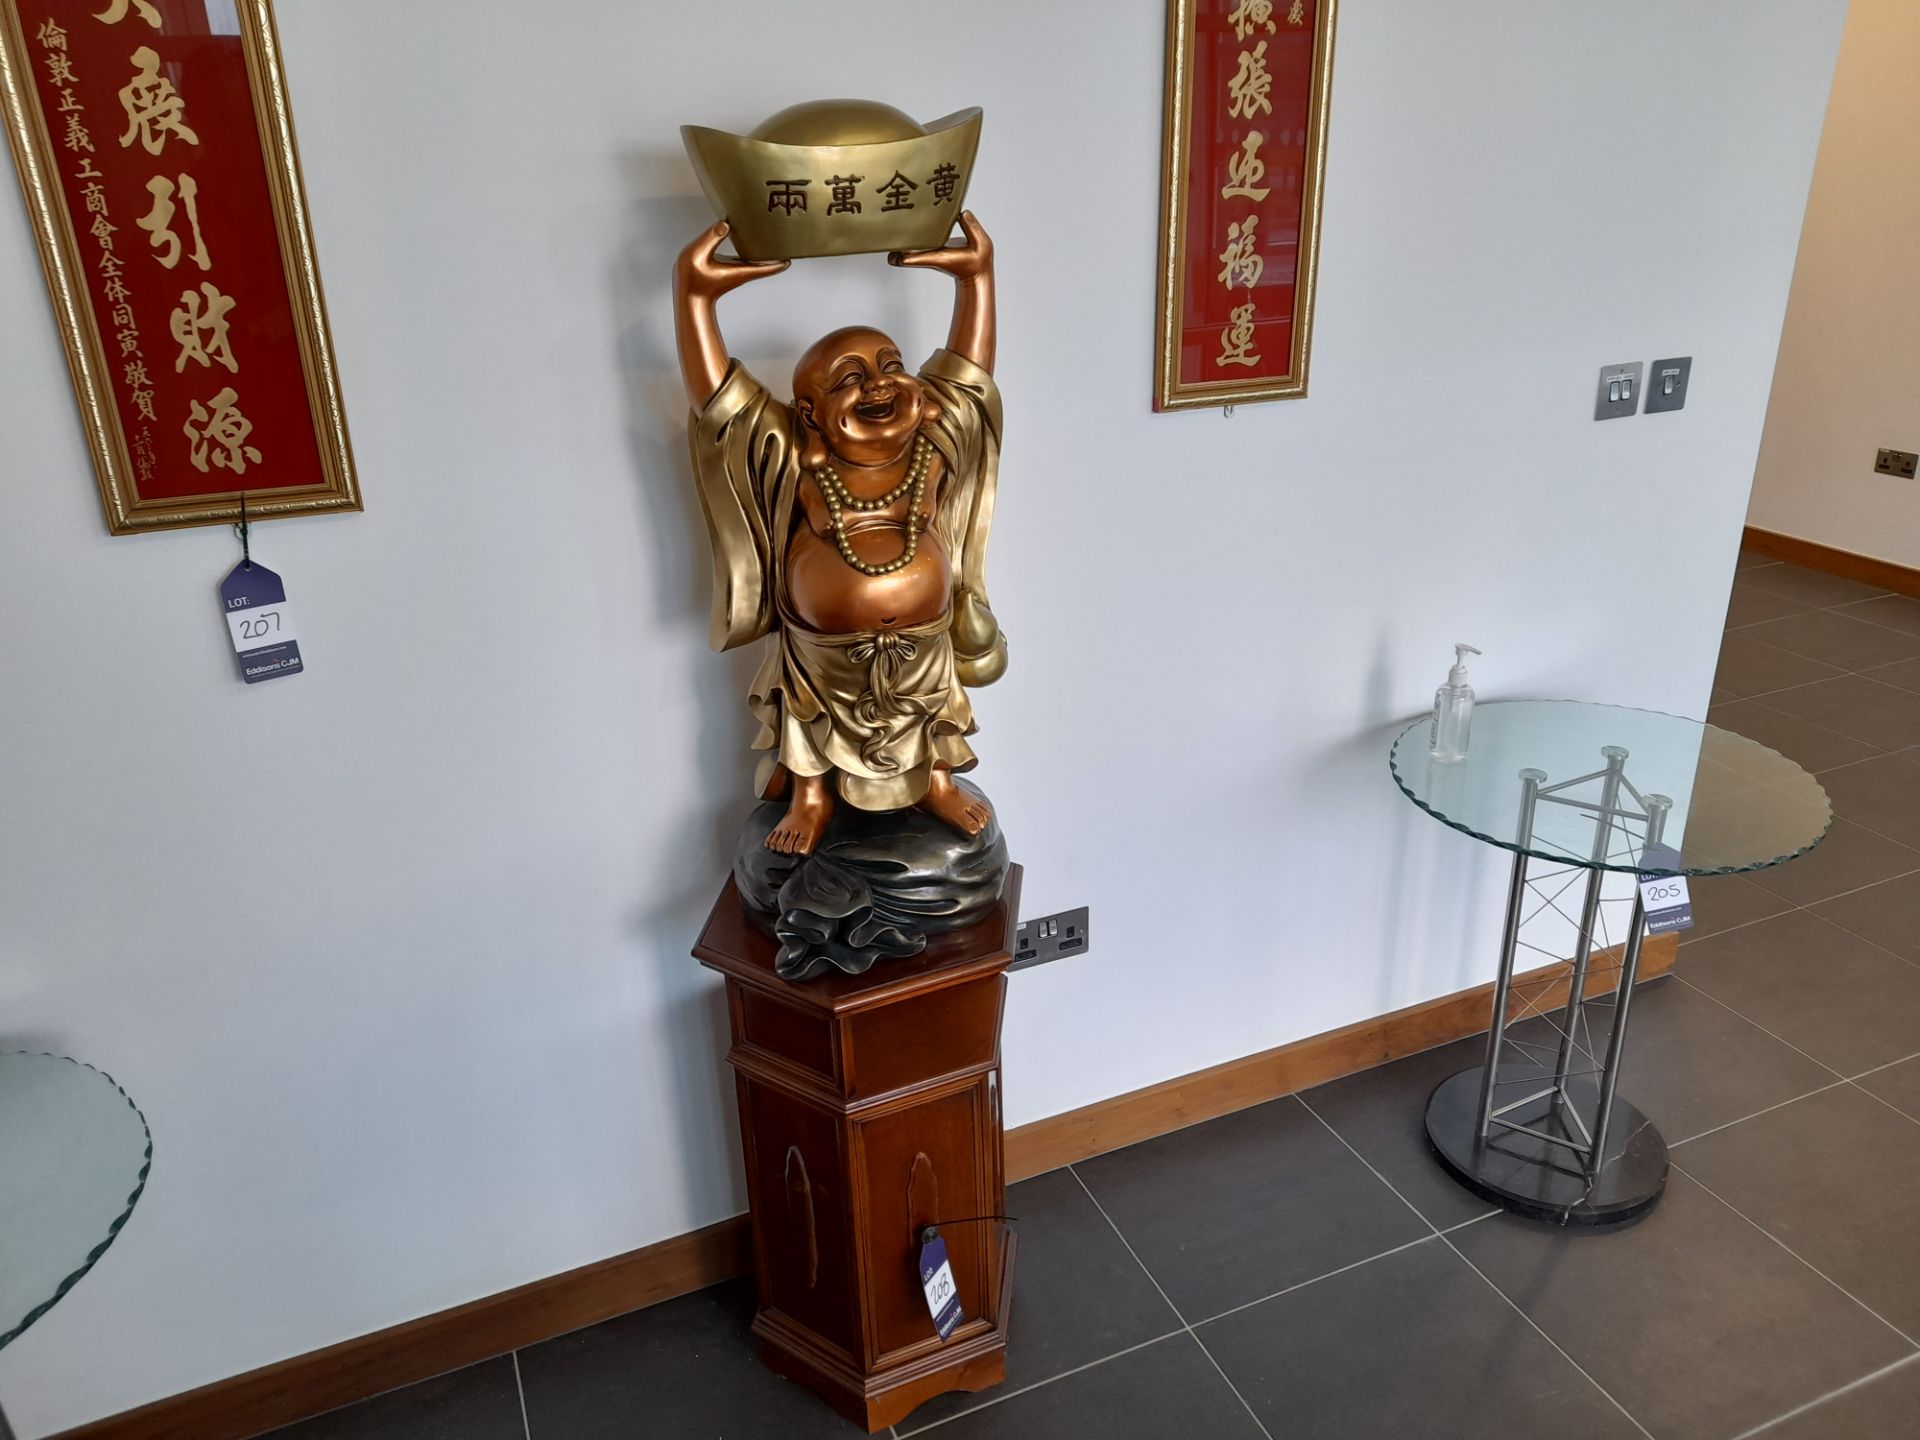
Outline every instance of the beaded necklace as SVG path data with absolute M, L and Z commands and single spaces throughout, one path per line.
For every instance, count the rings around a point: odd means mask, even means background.
M 913 561 L 921 529 L 920 508 L 935 449 L 923 434 L 916 433 L 909 467 L 901 480 L 884 495 L 871 499 L 861 499 L 851 494 L 830 462 L 815 469 L 811 474 L 828 506 L 837 547 L 844 562 L 861 573 L 875 577 L 895 572 Z M 907 494 L 911 496 L 907 514 L 903 549 L 895 559 L 877 565 L 861 560 L 853 550 L 846 529 L 845 512 L 872 513 L 886 510 Z

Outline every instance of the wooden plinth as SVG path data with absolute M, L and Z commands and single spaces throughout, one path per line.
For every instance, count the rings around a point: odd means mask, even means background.
M 935 937 L 918 958 L 881 962 L 863 976 L 832 975 L 794 985 L 774 975 L 776 942 L 752 926 L 730 879 L 692 952 L 726 980 L 758 1289 L 754 1334 L 765 1364 L 812 1389 L 868 1432 L 883 1430 L 938 1393 L 985 1388 L 1002 1381 L 1014 1251 L 1011 1232 L 993 1221 L 953 1223 L 1004 1212 L 1004 1167 L 999 1081 L 1001 1016 L 1018 912 L 1020 869 L 1014 866 L 995 912 L 968 930 Z M 940 1224 L 965 1316 L 945 1343 L 933 1328 L 917 1274 L 920 1231 Z

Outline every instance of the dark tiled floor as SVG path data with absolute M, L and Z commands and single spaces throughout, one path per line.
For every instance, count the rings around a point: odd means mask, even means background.
M 1369 1440 L 1376 1436 L 1693 1440 L 1913 1440 L 1920 1435 L 1920 821 L 1920 604 L 1751 556 L 1742 557 L 1716 689 L 1716 718 L 1819 767 L 1840 821 L 1824 846 L 1782 870 L 1694 882 L 1697 915 L 1675 974 L 1639 992 L 1622 1087 L 1671 1141 L 1674 1176 L 1662 1204 L 1638 1226 L 1609 1235 L 1571 1234 L 1501 1216 L 1447 1180 L 1427 1154 L 1420 1115 L 1437 1081 L 1478 1061 L 1479 1042 L 1464 1041 L 1021 1183 L 1008 1192 L 1021 1240 L 1006 1385 L 931 1401 L 895 1431 L 940 1440 Z M 739 1283 L 685 1297 L 279 1432 L 289 1440 L 625 1440 L 797 1440 L 858 1434 L 809 1395 L 759 1366 L 746 1339 L 751 1291 Z

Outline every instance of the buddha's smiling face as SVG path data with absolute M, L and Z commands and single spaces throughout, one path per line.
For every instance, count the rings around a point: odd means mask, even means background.
M 833 457 L 854 465 L 879 465 L 902 454 L 923 422 L 937 412 L 915 377 L 907 371 L 897 346 L 883 333 L 863 326 L 836 331 L 814 344 L 797 364 L 794 379 L 795 406 L 804 423 Z

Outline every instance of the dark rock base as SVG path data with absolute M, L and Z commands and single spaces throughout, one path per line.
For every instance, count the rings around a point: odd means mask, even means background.
M 887 812 L 864 812 L 841 802 L 811 855 L 785 855 L 768 850 L 763 842 L 785 814 L 785 801 L 757 805 L 744 826 L 735 852 L 734 879 L 753 923 L 782 942 L 776 970 L 783 979 L 805 980 L 832 970 L 860 974 L 879 960 L 919 954 L 930 935 L 961 929 L 978 921 L 999 900 L 1009 865 L 1007 847 L 996 818 L 976 837 L 967 837 L 918 808 Z M 978 788 L 958 779 L 956 783 L 985 800 Z

